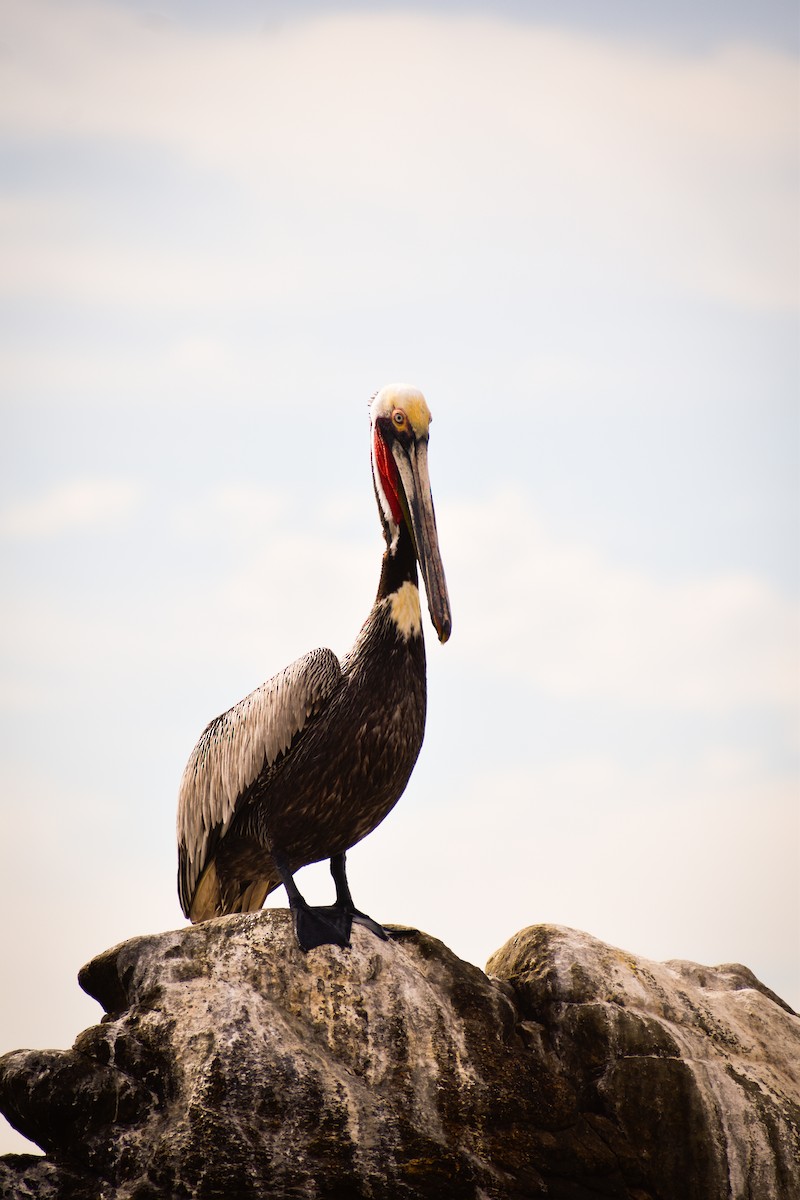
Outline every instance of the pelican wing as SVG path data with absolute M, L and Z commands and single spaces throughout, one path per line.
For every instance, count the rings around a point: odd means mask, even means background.
M 323 710 L 343 676 L 337 656 L 329 649 L 317 649 L 300 658 L 213 721 L 205 729 L 188 762 L 180 784 L 177 824 L 179 852 L 179 895 L 184 912 L 188 917 L 197 885 L 221 837 L 227 832 L 241 797 L 255 783 L 261 773 L 285 753 L 310 718 Z

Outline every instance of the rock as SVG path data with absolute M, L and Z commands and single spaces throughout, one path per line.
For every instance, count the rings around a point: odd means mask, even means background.
M 543 1040 L 575 1087 L 580 1111 L 600 1114 L 635 1152 L 639 1168 L 628 1167 L 627 1181 L 658 1197 L 710 1200 L 720 1197 L 785 1200 L 800 1197 L 800 1019 L 744 966 L 733 964 L 710 968 L 682 961 L 656 963 L 623 952 L 573 930 L 536 925 L 519 933 L 489 960 L 487 971 L 513 983 L 521 1015 L 544 1025 Z
M 488 1200 L 623 1198 L 630 1200 L 713 1200 L 731 1197 L 785 1200 L 800 1194 L 800 1020 L 744 968 L 650 963 L 563 928 L 535 926 L 517 935 L 489 961 L 489 978 L 429 936 L 409 930 L 385 943 L 356 925 L 351 950 L 323 947 L 303 955 L 296 946 L 288 912 L 273 909 L 125 942 L 92 961 L 80 974 L 81 984 L 107 1011 L 101 1024 L 83 1033 L 70 1051 L 17 1051 L 0 1059 L 0 1107 L 12 1124 L 46 1151 L 46 1158 L 15 1155 L 0 1160 L 0 1195 L 70 1200 L 183 1197 Z

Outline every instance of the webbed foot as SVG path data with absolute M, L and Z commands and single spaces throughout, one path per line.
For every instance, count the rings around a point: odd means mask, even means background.
M 312 907 L 304 903 L 293 906 L 295 930 L 299 946 L 305 952 L 323 945 L 336 945 L 346 949 L 350 944 L 351 918 L 348 914 L 334 906 L 322 907 Z
M 331 906 L 316 908 L 310 911 L 320 914 L 338 928 L 346 929 L 348 940 L 350 936 L 352 924 L 358 924 L 365 927 L 382 940 L 388 940 L 388 936 L 383 927 L 366 914 L 356 909 L 350 904 L 342 904 L 338 903 Z

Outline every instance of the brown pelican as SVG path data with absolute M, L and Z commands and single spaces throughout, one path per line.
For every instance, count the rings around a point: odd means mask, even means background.
M 384 938 L 384 929 L 354 907 L 345 872 L 345 853 L 384 820 L 405 789 L 422 744 L 426 709 L 425 658 L 418 587 L 417 562 L 423 575 L 431 618 L 442 643 L 451 635 L 451 612 L 439 550 L 428 472 L 429 408 L 418 390 L 398 385 L 383 388 L 371 402 L 371 455 L 374 486 L 386 542 L 377 597 L 355 643 L 341 663 L 330 649 L 315 649 L 286 668 L 207 726 L 188 762 L 181 782 L 177 823 L 179 852 L 178 891 L 184 913 L 195 923 L 226 913 L 256 911 L 269 893 L 282 884 L 286 889 L 300 946 L 304 951 L 328 943 L 347 946 L 354 919 Z M 300 867 L 328 858 L 336 890 L 335 905 L 311 908 L 302 897 L 292 877 Z

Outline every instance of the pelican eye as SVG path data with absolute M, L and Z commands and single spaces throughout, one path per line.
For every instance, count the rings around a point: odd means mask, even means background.
M 405 429 L 407 425 L 407 419 L 405 413 L 401 410 L 397 409 L 392 412 L 392 420 L 395 427 L 399 430 Z

